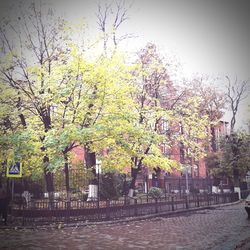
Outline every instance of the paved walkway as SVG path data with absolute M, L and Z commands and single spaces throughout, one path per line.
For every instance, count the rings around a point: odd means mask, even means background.
M 247 215 L 244 209 L 244 203 L 240 203 L 213 209 L 207 209 L 176 216 L 172 217 L 161 217 L 140 221 L 136 221 L 111 224 L 94 225 L 82 227 L 67 227 L 60 229 L 47 228 L 31 229 L 21 229 L 17 230 L 9 229 L 0 229 L 0 249 L 83 249 L 109 249 L 113 250 L 118 249 L 182 249 L 203 250 L 207 249 L 222 250 L 234 249 L 235 246 L 250 236 L 250 220 L 247 219 Z

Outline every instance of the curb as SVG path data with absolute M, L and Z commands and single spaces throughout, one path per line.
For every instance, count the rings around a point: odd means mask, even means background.
M 79 225 L 82 226 L 96 225 L 105 224 L 111 224 L 127 222 L 145 220 L 143 219 L 148 219 L 165 216 L 169 216 L 169 217 L 180 214 L 185 214 L 191 212 L 208 209 L 222 207 L 226 206 L 235 205 L 242 202 L 241 201 L 241 200 L 238 201 L 230 203 L 220 204 L 208 206 L 193 208 L 179 210 L 173 211 L 163 212 L 155 214 L 152 214 L 140 216 L 130 217 L 122 219 L 115 220 L 109 221 L 92 222 L 88 223 L 80 224 L 77 223 L 73 224 L 66 224 L 64 225 L 70 227 Z
M 124 223 L 128 222 L 145 220 L 153 218 L 161 217 L 165 216 L 169 217 L 179 215 L 186 214 L 191 212 L 200 211 L 198 210 L 213 209 L 238 204 L 242 202 L 242 200 L 238 200 L 238 201 L 230 203 L 219 204 L 201 207 L 197 207 L 193 208 L 185 209 L 180 210 L 163 212 L 155 214 L 152 214 L 140 216 L 129 217 L 121 219 L 106 221 L 89 222 L 87 221 L 83 222 L 73 223 L 64 224 L 63 222 L 47 224 L 36 226 L 7 226 L 1 227 L 0 225 L 0 229 L 12 229 L 16 230 L 23 229 L 39 229 L 48 228 L 61 229 L 65 227 L 76 227 L 74 228 L 81 227 L 98 225 L 109 224 Z

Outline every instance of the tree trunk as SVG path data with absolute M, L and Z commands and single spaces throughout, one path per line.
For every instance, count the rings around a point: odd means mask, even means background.
M 53 174 L 54 173 L 51 173 L 48 169 L 47 171 L 47 166 L 46 166 L 49 162 L 49 158 L 46 156 L 44 156 L 43 161 L 45 166 L 44 169 L 45 178 L 47 190 L 48 193 L 53 192 L 54 192 Z
M 97 200 L 98 196 L 97 191 L 98 187 L 98 183 L 96 175 L 96 168 L 95 170 L 96 164 L 96 153 L 94 152 L 90 152 L 89 147 L 89 145 L 85 145 L 84 150 L 84 156 L 87 169 L 92 169 L 92 172 L 94 176 L 89 182 L 89 188 L 88 199 L 86 200 L 90 201 Z
M 47 192 L 51 193 L 49 192 L 54 192 L 53 173 L 49 172 L 46 172 L 46 170 L 44 170 L 46 183 L 47 191 Z
M 95 167 L 96 163 L 96 156 L 95 152 L 90 152 L 89 148 L 90 147 L 86 146 L 84 148 L 84 157 L 87 169 L 88 168 Z
M 65 180 L 66 189 L 67 195 L 67 200 L 71 199 L 70 198 L 70 191 L 69 176 L 69 168 L 68 159 L 67 155 L 64 155 L 64 160 L 65 160 L 64 164 Z
M 233 166 L 233 173 L 234 187 L 239 187 L 240 186 L 239 183 L 240 185 L 239 180 L 239 169 L 238 171 L 237 166 Z
M 45 179 L 46 183 L 46 186 L 50 201 L 52 201 L 54 198 L 54 186 L 53 177 L 53 173 L 51 173 L 47 167 L 49 163 L 49 159 L 47 155 L 46 154 L 43 158 L 44 170 Z M 41 107 L 41 117 L 43 121 L 45 133 L 49 131 L 51 128 L 51 120 L 49 114 L 49 109 L 48 109 L 45 107 Z M 44 153 L 46 149 L 43 145 L 41 149 Z M 42 142 L 44 141 L 45 137 L 46 136 L 44 136 L 40 138 Z
M 239 141 L 236 134 L 231 134 L 231 145 L 233 157 L 233 173 L 234 187 L 239 187 L 239 171 L 238 167 L 239 151 Z
M 49 203 L 51 205 L 49 205 L 52 209 L 54 206 L 54 202 L 53 204 L 54 198 L 54 186 L 53 177 L 53 173 L 50 172 L 47 168 L 47 166 L 49 162 L 49 158 L 46 156 L 45 155 L 43 159 L 44 165 L 44 172 L 46 184 L 46 188 L 48 193 Z
M 136 181 L 139 170 L 138 168 L 131 168 L 131 175 L 132 179 L 129 187 L 129 192 L 128 196 L 131 197 L 133 197 L 134 192 L 135 188 Z

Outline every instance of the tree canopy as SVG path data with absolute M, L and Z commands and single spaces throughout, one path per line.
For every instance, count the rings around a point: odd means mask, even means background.
M 110 37 L 106 37 L 105 18 L 99 5 L 98 19 L 103 35 L 104 47 L 102 53 L 96 55 L 94 47 L 87 48 L 74 41 L 76 27 L 70 24 L 50 10 L 45 14 L 32 3 L 28 13 L 17 17 L 15 23 L 5 21 L 0 30 L 1 45 L 0 74 L 0 145 L 1 149 L 0 160 L 5 167 L 8 161 L 22 161 L 24 166 L 24 174 L 35 176 L 45 175 L 48 191 L 53 191 L 52 173 L 64 168 L 66 174 L 68 173 L 72 149 L 79 146 L 84 147 L 85 154 L 89 153 L 102 160 L 103 171 L 120 173 L 131 171 L 133 178 L 132 189 L 138 172 L 145 166 L 150 169 L 158 167 L 171 173 L 172 169 L 179 169 L 180 165 L 172 156 L 161 151 L 160 146 L 165 144 L 169 149 L 181 142 L 185 150 L 186 156 L 199 159 L 205 156 L 205 143 L 208 136 L 206 128 L 221 117 L 221 109 L 224 105 L 223 98 L 212 89 L 205 88 L 200 81 L 199 90 L 203 95 L 195 93 L 194 89 L 178 89 L 171 80 L 168 65 L 157 49 L 156 45 L 149 43 L 139 51 L 135 60 L 119 52 L 116 32 L 120 24 L 126 20 L 127 11 L 123 5 L 117 5 L 117 20 L 113 24 L 115 29 Z M 113 39 L 114 49 L 108 53 L 107 42 Z M 91 166 L 96 163 L 90 161 L 87 165 Z M 110 10 L 107 5 L 104 12 Z M 69 188 L 68 179 L 65 185 Z M 77 29 L 84 29 L 83 25 Z M 106 151 L 104 158 L 102 151 Z

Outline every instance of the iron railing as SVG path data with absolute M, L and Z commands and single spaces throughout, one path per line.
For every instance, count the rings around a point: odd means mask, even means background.
M 241 190 L 240 195 L 241 193 L 241 199 L 246 199 L 249 194 L 250 194 L 250 190 Z
M 57 200 L 49 201 L 48 199 L 38 200 L 31 200 L 28 204 L 24 204 L 17 206 L 13 206 L 11 214 L 12 216 L 13 222 L 20 223 L 23 225 L 29 225 L 33 224 L 35 225 L 58 222 L 69 223 L 69 222 L 86 221 L 96 221 L 115 220 L 128 217 L 138 216 L 161 213 L 170 212 L 178 210 L 185 210 L 198 207 L 205 207 L 213 205 L 234 202 L 239 200 L 238 193 L 233 193 L 211 194 L 206 193 L 202 194 L 191 194 L 184 196 L 181 198 L 175 195 L 166 195 L 158 199 L 153 199 L 145 195 L 138 198 L 131 198 L 125 197 L 121 200 L 107 200 L 98 202 L 94 201 L 89 202 L 80 200 L 69 201 Z

